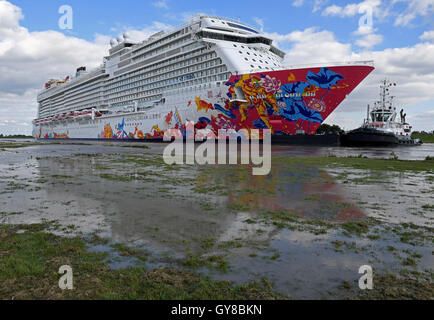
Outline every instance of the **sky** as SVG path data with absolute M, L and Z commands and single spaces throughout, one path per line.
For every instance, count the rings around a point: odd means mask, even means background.
M 393 92 L 397 108 L 405 107 L 407 119 L 416 130 L 434 130 L 434 0 L 349 0 L 251 0 L 247 1 L 167 0 L 125 0 L 121 1 L 79 0 L 0 0 L 0 134 L 30 134 L 32 129 L 31 121 L 37 116 L 37 94 L 48 79 L 72 75 L 78 66 L 97 67 L 107 53 L 110 40 L 128 30 L 133 40 L 140 41 L 161 30 L 175 27 L 185 24 L 195 15 L 206 14 L 236 19 L 256 27 L 272 38 L 277 46 L 286 52 L 285 65 L 294 65 L 350 61 L 373 60 L 376 68 L 336 110 L 325 122 L 331 124 L 337 124 L 347 130 L 360 126 L 366 113 L 366 107 L 378 99 L 380 81 L 386 77 L 397 85 Z M 65 4 L 72 9 L 71 29 L 60 28 L 64 11 L 58 11 Z

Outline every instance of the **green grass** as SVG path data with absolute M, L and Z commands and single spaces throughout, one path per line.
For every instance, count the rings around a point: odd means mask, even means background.
M 21 148 L 39 145 L 42 145 L 42 143 L 34 142 L 11 142 L 7 141 L 3 142 L 0 140 L 0 148 L 5 149 L 12 149 Z
M 374 286 L 373 290 L 358 290 L 358 299 L 366 300 L 432 300 L 434 296 L 434 284 L 430 281 L 416 279 L 412 279 L 407 276 L 404 278 L 399 278 L 393 274 L 377 274 L 374 275 Z
M 204 257 L 200 255 L 189 255 L 185 260 L 183 263 L 184 266 L 188 268 L 194 269 L 198 269 L 204 267 L 206 267 L 217 270 L 221 272 L 227 272 L 228 270 L 228 263 L 223 257 L 218 255 L 214 255 L 206 257 Z
M 304 156 L 298 157 L 279 157 L 274 159 L 273 162 L 294 165 L 305 165 L 325 168 L 326 167 L 348 167 L 356 169 L 371 170 L 404 172 L 405 171 L 412 171 L 416 172 L 421 171 L 434 172 L 434 160 L 430 159 L 418 161 L 391 159 L 373 159 L 354 157 L 340 157 L 330 156 L 328 157 Z
M 363 233 L 365 233 L 369 231 L 369 227 L 366 223 L 362 222 L 347 222 L 340 225 L 346 231 L 350 233 L 359 235 Z
M 134 180 L 135 179 L 126 175 L 122 176 L 121 175 L 105 174 L 100 174 L 100 177 L 107 180 L 122 182 L 130 182 Z
M 233 286 L 229 281 L 216 281 L 189 271 L 179 270 L 172 268 L 161 268 L 148 270 L 144 267 L 134 267 L 118 270 L 111 270 L 105 261 L 107 253 L 100 253 L 88 252 L 85 240 L 78 238 L 64 238 L 45 232 L 42 225 L 19 225 L 15 226 L 0 226 L 0 299 L 143 299 L 147 300 L 174 299 L 228 299 L 232 300 L 271 299 L 278 299 L 285 298 L 273 292 L 271 284 L 265 280 L 240 286 Z M 74 290 L 61 290 L 58 286 L 60 276 L 58 270 L 61 265 L 70 265 L 73 270 Z M 191 261 L 192 265 L 196 261 L 199 266 L 203 263 L 214 266 L 216 269 L 227 270 L 227 262 L 218 255 L 206 258 L 197 258 Z M 130 254 L 135 254 L 133 250 L 120 245 L 113 247 Z M 15 232 L 19 230 L 25 230 L 24 234 Z
M 419 139 L 424 143 L 434 143 L 434 134 L 427 134 L 417 133 L 413 133 L 412 136 L 413 139 Z

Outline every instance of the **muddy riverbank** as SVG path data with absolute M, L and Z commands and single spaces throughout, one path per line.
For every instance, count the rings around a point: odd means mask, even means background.
M 166 270 L 165 273 L 178 272 L 177 278 L 193 274 L 196 280 L 209 278 L 207 288 L 226 285 L 216 296 L 207 296 L 202 289 L 185 289 L 168 294 L 165 287 L 160 298 L 188 297 L 195 298 L 201 294 L 209 298 L 255 298 L 246 288 L 263 293 L 262 298 L 325 299 L 360 298 L 414 298 L 433 299 L 434 231 L 434 162 L 424 158 L 434 155 L 434 148 L 416 149 L 366 149 L 294 147 L 273 146 L 273 160 L 271 174 L 267 176 L 252 176 L 250 166 L 211 166 L 165 165 L 162 159 L 164 144 L 73 143 L 65 144 L 36 144 L 31 141 L 0 141 L 0 223 L 5 237 L 13 242 L 2 246 L 0 259 L 6 264 L 0 272 L 2 279 L 12 281 L 20 289 L 19 282 L 29 276 L 45 279 L 47 270 L 33 273 L 31 266 L 41 262 L 29 260 L 30 268 L 21 274 L 17 258 L 20 249 L 14 245 L 15 241 L 30 241 L 28 246 L 35 245 L 39 232 L 54 234 L 56 241 L 78 241 L 92 257 L 88 270 L 79 270 L 84 278 L 96 276 L 94 265 L 103 264 L 107 274 L 125 275 L 128 280 L 122 293 L 116 291 L 116 298 L 158 298 L 158 295 L 128 295 L 128 290 L 139 290 L 132 283 L 153 270 Z M 358 268 L 370 264 L 381 283 L 369 294 L 358 289 Z M 42 252 L 41 259 L 63 259 L 67 259 L 64 253 Z M 6 290 L 3 283 L 2 298 L 11 298 L 16 292 Z M 96 298 L 106 297 L 112 288 L 104 286 L 104 295 L 90 294 Z M 78 265 L 73 254 L 68 262 Z M 35 232 L 28 225 L 41 226 Z M 92 288 L 80 282 L 87 291 Z M 77 299 L 85 291 L 77 291 Z M 24 240 L 20 234 L 29 235 Z

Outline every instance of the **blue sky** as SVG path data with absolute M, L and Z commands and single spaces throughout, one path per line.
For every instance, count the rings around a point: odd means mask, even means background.
M 334 4 L 344 6 L 358 1 L 323 1 L 323 5 L 314 12 L 315 0 L 305 0 L 298 8 L 294 5 L 296 1 L 287 0 L 235 1 L 223 0 L 215 1 L 179 0 L 154 1 L 124 0 L 119 2 L 94 0 L 54 0 L 46 1 L 24 0 L 16 0 L 11 2 L 22 8 L 25 18 L 21 24 L 32 31 L 59 30 L 57 23 L 60 16 L 58 9 L 61 5 L 68 4 L 74 9 L 74 26 L 73 35 L 90 41 L 94 38 L 95 33 L 116 35 L 110 30 L 114 27 L 121 26 L 139 29 L 150 25 L 152 21 L 157 21 L 172 25 L 182 24 L 186 16 L 196 13 L 205 13 L 237 19 L 257 27 L 260 27 L 254 18 L 262 19 L 264 23 L 264 31 L 271 32 L 288 33 L 296 29 L 303 29 L 315 26 L 319 28 L 333 31 L 339 41 L 346 42 L 352 42 L 356 38 L 351 32 L 357 29 L 361 14 L 347 19 L 337 18 L 333 16 L 324 16 L 321 9 Z M 394 26 L 394 19 L 398 14 L 404 11 L 407 5 L 405 1 L 395 3 L 391 9 L 391 15 L 381 20 L 374 18 L 374 25 L 384 37 L 384 41 L 375 48 L 380 50 L 386 48 L 413 45 L 419 41 L 419 37 L 425 30 L 434 28 L 434 16 L 419 17 L 407 26 Z
M 405 107 L 410 121 L 418 130 L 434 130 L 434 0 L 267 0 L 233 1 L 153 0 L 149 1 L 129 0 L 118 1 L 82 0 L 0 0 L 0 84 L 0 133 L 31 133 L 31 122 L 36 116 L 37 107 L 36 96 L 46 80 L 55 77 L 62 77 L 73 72 L 77 66 L 84 65 L 90 67 L 98 65 L 107 53 L 109 40 L 128 30 L 138 41 L 163 28 L 183 24 L 195 14 L 202 13 L 238 19 L 260 29 L 287 53 L 285 64 L 302 64 L 344 61 L 374 60 L 376 69 L 339 107 L 326 122 L 339 124 L 348 130 L 361 125 L 366 106 L 378 98 L 378 83 L 386 76 L 398 84 L 396 105 Z M 70 5 L 73 10 L 73 29 L 65 31 L 59 28 L 58 21 L 61 16 L 58 12 L 61 5 Z M 367 7 L 372 13 L 372 24 L 365 28 L 358 22 L 366 13 Z

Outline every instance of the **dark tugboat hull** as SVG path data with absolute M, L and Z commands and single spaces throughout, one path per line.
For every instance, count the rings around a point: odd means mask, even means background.
M 380 131 L 374 129 L 360 128 L 349 132 L 341 136 L 341 145 L 346 146 L 395 146 L 399 145 L 399 141 L 397 137 L 393 134 Z

